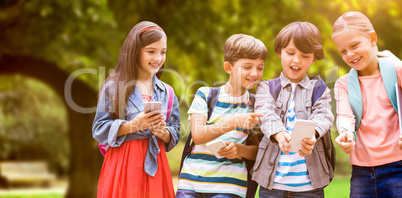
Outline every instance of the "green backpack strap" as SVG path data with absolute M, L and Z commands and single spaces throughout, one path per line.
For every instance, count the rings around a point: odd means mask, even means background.
M 355 69 L 351 69 L 348 76 L 347 82 L 348 96 L 349 102 L 356 120 L 355 125 L 356 131 L 359 127 L 363 111 L 362 97 L 358 75 L 357 71 Z M 395 85 L 398 81 L 395 68 L 391 59 L 387 58 L 378 58 L 379 62 L 380 70 L 384 85 L 389 98 L 396 112 L 398 112 L 397 107 L 396 94 L 395 89 Z

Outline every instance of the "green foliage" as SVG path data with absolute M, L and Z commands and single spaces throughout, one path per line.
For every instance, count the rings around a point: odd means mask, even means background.
M 0 160 L 48 160 L 53 170 L 59 173 L 66 173 L 68 169 L 69 141 L 67 135 L 67 116 L 61 99 L 46 85 L 33 79 L 28 79 L 22 76 L 17 75 L 13 76 L 0 76 L 0 99 L 0 123 L 5 123 L 0 126 Z
M 105 67 L 109 69 L 113 68 L 115 63 L 120 46 L 126 34 L 117 31 L 117 25 L 113 18 L 112 14 L 107 7 L 106 1 L 92 0 L 81 1 L 81 0 L 62 1 L 34 0 L 36 1 L 21 0 L 21 3 L 10 9 L 2 11 L 3 18 L 0 14 L 0 26 L 2 30 L 0 33 L 0 53 L 3 52 L 21 54 L 29 54 L 36 57 L 43 57 L 48 60 L 54 62 L 67 71 L 72 72 L 82 68 L 94 68 Z M 98 75 L 80 75 L 79 77 L 87 82 L 96 89 L 98 88 Z

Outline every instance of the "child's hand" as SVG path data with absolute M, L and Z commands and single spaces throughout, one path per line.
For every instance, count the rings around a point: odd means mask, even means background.
M 136 130 L 131 130 L 134 131 L 149 129 L 152 125 L 153 126 L 163 121 L 163 114 L 160 114 L 156 112 L 151 112 L 144 114 L 144 112 L 141 112 L 134 118 L 130 121 L 132 126 L 136 128 Z
M 354 135 L 353 132 L 349 131 L 344 131 L 346 132 L 342 132 L 335 140 L 338 145 L 340 145 L 341 148 L 345 153 L 350 154 L 354 151 L 355 143 Z
M 220 155 L 229 159 L 233 159 L 237 157 L 240 151 L 240 147 L 238 147 L 236 143 L 228 141 L 225 141 L 225 143 L 227 146 L 220 149 L 221 150 L 217 153 Z
M 303 149 L 299 150 L 299 155 L 302 157 L 306 157 L 304 156 L 309 155 L 311 154 L 313 149 L 316 142 L 316 138 L 314 134 L 311 138 L 306 138 L 301 141 L 302 148 Z
M 150 127 L 151 132 L 167 144 L 168 143 L 169 143 L 171 138 L 170 135 L 169 131 L 166 128 L 166 123 L 163 121 L 162 121 L 157 124 Z
M 291 146 L 290 148 L 289 142 L 291 138 L 287 131 L 283 131 L 274 135 L 273 137 L 278 143 L 281 151 L 287 155 L 289 154 L 289 151 L 291 151 Z
M 402 137 L 400 137 L 399 142 L 399 147 L 402 151 Z
M 259 117 L 262 117 L 263 115 L 264 114 L 250 113 L 246 113 L 238 116 L 234 117 L 235 126 L 240 128 L 247 129 L 251 129 L 255 127 L 260 122 Z

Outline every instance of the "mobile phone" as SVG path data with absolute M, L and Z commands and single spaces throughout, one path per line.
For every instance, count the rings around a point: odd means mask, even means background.
M 145 102 L 144 105 L 144 113 L 147 113 L 155 111 L 155 112 L 160 113 L 162 112 L 162 103 L 160 102 Z
M 301 146 L 301 141 L 305 138 L 311 138 L 315 133 L 315 129 L 316 125 L 313 121 L 307 120 L 297 120 L 295 124 L 294 129 L 290 136 L 291 136 L 291 141 L 290 139 L 289 145 L 291 146 L 292 152 L 298 152 L 298 150 L 301 150 L 302 144 Z
M 219 155 L 218 152 L 221 148 L 226 147 L 226 145 L 224 141 L 222 140 L 213 140 L 215 141 L 208 142 L 206 145 L 206 146 L 217 158 L 221 158 L 224 156 Z

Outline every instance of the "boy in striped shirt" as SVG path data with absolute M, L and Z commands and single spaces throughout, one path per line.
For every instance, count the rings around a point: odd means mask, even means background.
M 262 81 L 257 87 L 255 113 L 265 114 L 261 119 L 261 130 L 264 136 L 260 144 L 253 171 L 253 178 L 260 186 L 259 197 L 324 197 L 323 188 L 330 183 L 330 176 L 323 145 L 322 138 L 331 127 L 334 119 L 330 104 L 331 98 L 330 91 L 327 87 L 319 99 L 313 105 L 312 97 L 316 79 L 309 79 L 306 73 L 310 66 L 316 61 L 324 58 L 321 41 L 321 36 L 317 27 L 307 22 L 294 22 L 283 28 L 276 37 L 274 45 L 275 51 L 281 59 L 283 71 L 280 76 L 279 93 L 277 99 L 272 98 L 269 81 Z M 301 141 L 302 146 L 301 150 L 292 150 L 289 144 L 291 134 L 298 119 L 312 121 L 316 124 L 315 133 L 311 138 L 306 138 Z
M 197 92 L 188 113 L 190 117 L 191 127 L 191 134 L 195 145 L 190 153 L 184 161 L 182 170 L 179 176 L 178 187 L 176 197 L 245 197 L 247 189 L 247 172 L 246 165 L 244 158 L 254 160 L 257 153 L 258 146 L 258 138 L 253 138 L 253 145 L 246 145 L 247 138 L 252 130 L 259 122 L 260 114 L 254 114 L 252 106 L 251 96 L 247 89 L 253 88 L 260 80 L 262 76 L 264 67 L 264 63 L 267 57 L 267 50 L 264 44 L 259 40 L 251 36 L 242 34 L 235 34 L 228 38 L 224 45 L 224 69 L 230 76 L 228 82 L 219 88 L 217 101 L 208 120 L 208 109 L 207 98 L 215 98 L 209 96 L 211 87 L 201 87 Z M 218 158 L 206 147 L 206 143 L 217 140 L 223 140 L 227 146 L 218 151 L 222 158 Z

